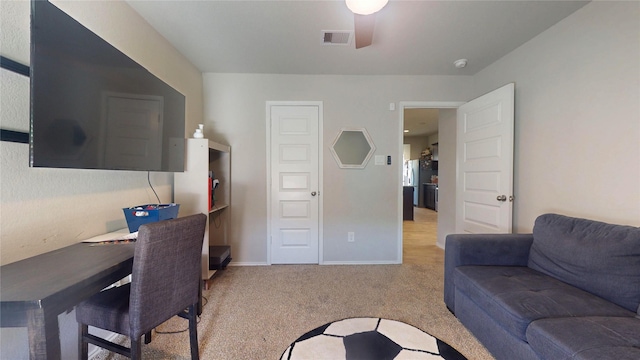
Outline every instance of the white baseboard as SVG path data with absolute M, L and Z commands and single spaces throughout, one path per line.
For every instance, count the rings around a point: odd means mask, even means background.
M 265 262 L 241 262 L 231 261 L 228 266 L 267 266 L 270 265 Z
M 401 263 L 394 260 L 386 260 L 384 261 L 325 261 L 320 265 L 396 265 L 401 264 Z
M 391 265 L 400 264 L 402 263 L 395 260 L 386 260 L 384 261 L 324 261 L 319 265 Z M 237 262 L 233 261 L 227 266 L 270 266 L 270 264 L 263 262 Z

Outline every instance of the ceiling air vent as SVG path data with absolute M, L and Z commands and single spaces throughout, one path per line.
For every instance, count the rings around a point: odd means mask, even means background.
M 328 45 L 347 45 L 350 43 L 352 32 L 348 31 L 322 31 L 323 38 L 323 44 Z

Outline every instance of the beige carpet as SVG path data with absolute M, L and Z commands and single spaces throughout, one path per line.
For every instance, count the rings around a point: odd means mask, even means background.
M 207 299 L 198 328 L 201 359 L 278 359 L 291 342 L 304 333 L 328 322 L 349 317 L 379 317 L 402 321 L 419 328 L 450 344 L 471 360 L 494 359 L 446 308 L 443 302 L 443 251 L 435 246 L 435 236 L 425 236 L 421 245 L 417 235 L 412 241 L 414 250 L 423 252 L 416 256 L 407 256 L 405 248 L 405 259 L 411 259 L 402 265 L 340 266 L 288 265 L 249 267 L 230 267 L 219 273 L 212 283 L 212 288 L 203 292 Z M 188 333 L 176 334 L 154 334 L 153 343 L 143 346 L 143 357 L 150 359 L 189 359 Z M 176 318 L 158 327 L 156 331 L 167 332 L 186 328 L 186 321 Z M 119 359 L 122 357 L 102 352 L 97 359 Z M 417 222 L 405 222 L 405 232 L 416 226 L 423 226 Z

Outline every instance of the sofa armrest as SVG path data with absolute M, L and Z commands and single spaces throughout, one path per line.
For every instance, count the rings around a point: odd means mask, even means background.
M 454 305 L 455 299 L 455 289 L 453 281 L 453 274 L 456 267 L 467 265 L 521 266 L 527 266 L 530 248 L 533 242 L 533 234 L 451 234 L 446 236 L 445 249 L 444 290 L 444 301 L 449 310 L 455 313 Z

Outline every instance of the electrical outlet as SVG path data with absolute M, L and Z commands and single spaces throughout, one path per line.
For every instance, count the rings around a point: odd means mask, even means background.
M 347 241 L 350 242 L 355 242 L 355 233 L 353 232 L 348 232 L 348 237 Z

